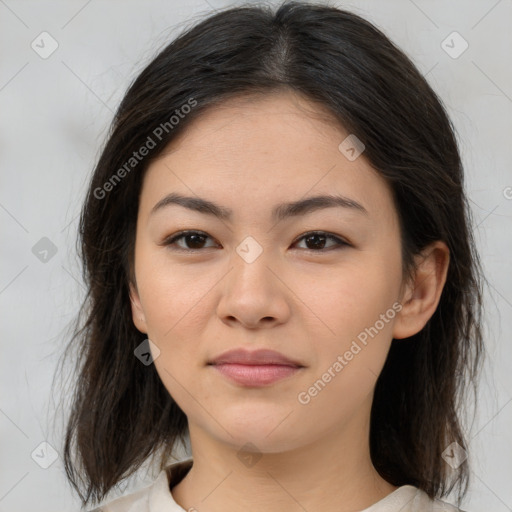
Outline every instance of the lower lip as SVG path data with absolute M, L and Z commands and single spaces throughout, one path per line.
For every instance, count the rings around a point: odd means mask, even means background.
M 229 363 L 213 365 L 220 373 L 241 385 L 256 387 L 268 385 L 288 377 L 296 373 L 301 368 L 284 365 L 252 365 Z

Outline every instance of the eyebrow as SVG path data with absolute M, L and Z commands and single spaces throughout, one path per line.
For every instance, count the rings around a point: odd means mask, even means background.
M 356 201 L 341 195 L 320 195 L 281 204 L 275 206 L 272 211 L 272 219 L 275 221 L 280 221 L 288 218 L 307 214 L 322 209 L 336 207 L 340 207 L 348 209 L 368 215 L 368 211 L 359 203 Z M 205 199 L 198 197 L 183 196 L 177 193 L 170 193 L 157 202 L 150 211 L 150 215 L 170 205 L 179 205 L 193 211 L 216 217 L 222 220 L 230 221 L 234 215 L 232 210 Z

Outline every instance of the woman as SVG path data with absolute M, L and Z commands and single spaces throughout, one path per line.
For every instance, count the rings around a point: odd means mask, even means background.
M 466 491 L 469 472 L 465 438 L 457 407 L 467 385 L 475 383 L 482 349 L 480 268 L 471 232 L 461 161 L 452 127 L 441 102 L 409 59 L 377 28 L 356 15 L 332 7 L 291 2 L 275 10 L 258 7 L 235 8 L 212 15 L 173 41 L 141 72 L 124 97 L 91 180 L 80 223 L 81 250 L 89 291 L 72 344 L 80 347 L 77 384 L 65 442 L 66 473 L 85 505 L 103 500 L 114 487 L 150 459 L 159 458 L 159 475 L 152 485 L 96 509 L 112 511 L 252 510 L 395 511 L 458 510 L 440 499 L 458 488 L 458 507 Z M 170 462 L 179 443 L 189 436 L 191 453 L 188 460 Z

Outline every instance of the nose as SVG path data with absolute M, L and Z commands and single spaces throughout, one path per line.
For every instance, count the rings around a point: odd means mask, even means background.
M 264 250 L 255 261 L 249 262 L 243 259 L 238 253 L 234 253 L 230 261 L 231 268 L 222 283 L 221 291 L 222 295 L 218 303 L 217 314 L 222 321 L 231 326 L 239 324 L 248 329 L 269 328 L 284 323 L 289 319 L 291 311 L 290 304 L 290 298 L 292 294 L 279 272 L 279 267 Z

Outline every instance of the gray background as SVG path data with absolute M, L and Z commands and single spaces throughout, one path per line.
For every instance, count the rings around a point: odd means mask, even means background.
M 0 449 L 0 512 L 79 510 L 79 504 L 65 481 L 61 457 L 63 413 L 57 407 L 59 395 L 53 394 L 52 379 L 67 336 L 66 329 L 76 313 L 84 293 L 75 247 L 77 221 L 86 183 L 102 145 L 110 119 L 128 85 L 147 62 L 182 29 L 214 9 L 236 4 L 218 0 L 174 1 L 69 1 L 65 2 L 0 0 L 0 223 L 2 234 L 0 277 L 1 340 Z M 486 338 L 488 357 L 481 383 L 478 414 L 471 431 L 469 452 L 473 460 L 472 484 L 464 508 L 470 511 L 512 511 L 512 377 L 510 373 L 512 313 L 512 178 L 511 163 L 512 109 L 511 42 L 512 2 L 508 0 L 456 1 L 395 0 L 375 1 L 331 2 L 359 13 L 379 26 L 410 56 L 445 103 L 457 130 L 467 174 L 467 187 L 475 219 L 475 231 L 489 284 L 486 294 Z M 456 30 L 470 45 L 457 59 L 447 54 L 441 43 Z M 58 43 L 58 49 L 45 60 L 31 47 L 45 38 L 45 52 L 52 48 L 44 30 Z M 129 482 L 128 491 L 150 482 L 150 476 L 145 471 Z M 47 237 L 55 247 L 56 254 L 40 252 L 48 246 Z M 461 40 L 454 40 L 452 52 L 461 50 Z M 57 458 L 46 470 L 40 465 L 51 462 L 53 449 Z

